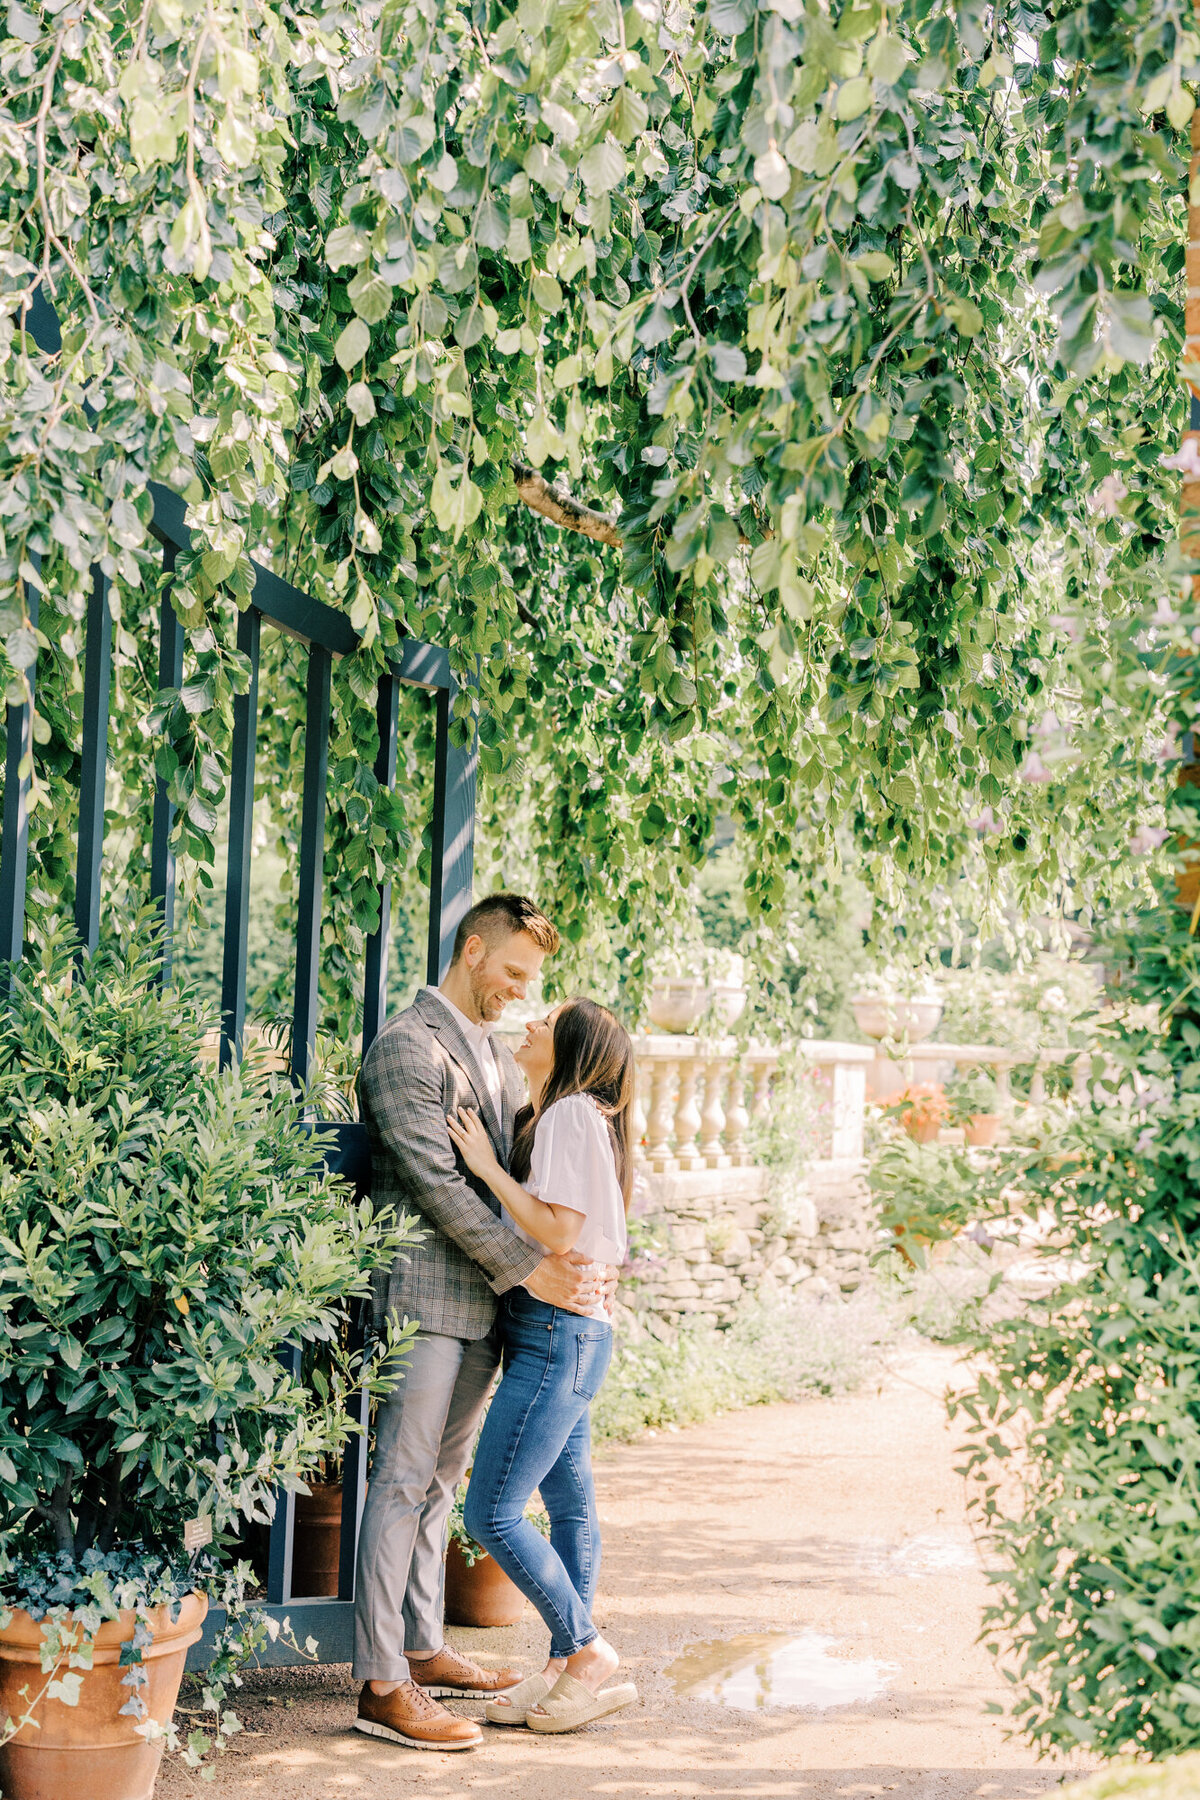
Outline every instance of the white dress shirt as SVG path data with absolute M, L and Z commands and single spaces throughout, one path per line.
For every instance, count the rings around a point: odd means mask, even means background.
M 503 1081 L 491 1042 L 492 1027 L 489 1023 L 472 1021 L 438 988 L 430 987 L 427 991 L 434 994 L 455 1020 L 474 1055 L 498 1117 L 501 1111 Z

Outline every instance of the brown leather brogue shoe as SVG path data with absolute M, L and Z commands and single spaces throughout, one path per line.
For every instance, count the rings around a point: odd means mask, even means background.
M 474 1721 L 457 1718 L 414 1682 L 408 1681 L 384 1696 L 377 1695 L 365 1683 L 359 1697 L 356 1728 L 364 1733 L 415 1748 L 434 1751 L 464 1751 L 476 1748 L 483 1740 L 483 1732 Z
M 521 1679 L 520 1672 L 512 1669 L 486 1670 L 449 1646 L 445 1645 L 431 1658 L 410 1662 L 411 1679 L 429 1695 L 441 1698 L 455 1697 L 462 1698 L 492 1697 L 517 1684 Z

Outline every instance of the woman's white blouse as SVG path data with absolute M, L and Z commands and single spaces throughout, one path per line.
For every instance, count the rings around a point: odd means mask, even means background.
M 529 1175 L 523 1186 L 541 1201 L 584 1214 L 584 1223 L 572 1251 L 594 1262 L 619 1265 L 624 1261 L 627 1245 L 626 1217 L 609 1126 L 594 1100 L 578 1093 L 556 1100 L 541 1117 L 536 1125 Z M 506 1222 L 527 1242 L 536 1247 L 536 1242 L 505 1212 Z M 602 1305 L 595 1316 L 608 1318 Z

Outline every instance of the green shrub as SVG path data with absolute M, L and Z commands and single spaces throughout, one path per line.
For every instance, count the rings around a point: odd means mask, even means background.
M 781 1301 L 743 1307 L 727 1329 L 720 1330 L 703 1320 L 686 1321 L 671 1344 L 648 1338 L 633 1342 L 619 1340 L 612 1367 L 593 1409 L 593 1435 L 597 1442 L 632 1439 L 647 1429 L 698 1423 L 724 1411 L 811 1395 L 843 1393 L 858 1385 L 875 1367 L 895 1328 L 869 1294 L 848 1302 Z
M 1200 1754 L 1194 1753 L 1173 1758 L 1164 1763 L 1154 1765 L 1123 1763 L 1104 1768 L 1089 1778 L 1059 1790 L 1059 1800 L 1195 1800 L 1200 1794 Z
M 868 1176 L 875 1219 L 882 1235 L 880 1254 L 898 1250 L 911 1265 L 924 1267 L 928 1246 L 954 1238 L 968 1224 L 979 1203 L 981 1172 L 979 1161 L 961 1149 L 937 1143 L 918 1143 L 901 1131 L 883 1140 L 871 1155 Z
M 1200 1745 L 1200 1262 L 1194 1242 L 1200 1226 L 1200 956 L 1186 923 L 1164 906 L 1120 950 L 1125 1017 L 1106 1035 L 1112 1073 L 1094 1108 L 1060 1120 L 1021 1160 L 1021 1180 L 1009 1188 L 1009 1206 L 1040 1225 L 1045 1286 L 1018 1311 L 970 1334 L 984 1373 L 955 1408 L 972 1434 L 967 1466 L 976 1483 L 976 1502 L 1001 1563 L 987 1616 L 988 1640 L 1016 1681 L 1014 1720 L 1042 1749 L 1081 1747 L 1104 1756 L 1133 1752 L 1159 1757 Z
M 0 1536 L 0 1548 L 54 1551 L 69 1557 L 135 1544 L 177 1559 L 187 1518 L 210 1516 L 218 1536 L 238 1518 L 267 1520 L 278 1483 L 295 1488 L 322 1456 L 338 1452 L 351 1428 L 345 1402 L 359 1365 L 338 1348 L 349 1302 L 366 1292 L 372 1268 L 391 1260 L 406 1234 L 323 1172 L 320 1138 L 302 1127 L 299 1098 L 251 1072 L 219 1074 L 196 1059 L 205 1023 L 186 994 L 157 986 L 154 944 L 145 930 L 76 966 L 72 943 L 53 937 L 41 962 L 21 965 L 0 1021 Z M 302 1385 L 280 1360 L 286 1346 L 326 1345 L 330 1372 L 319 1386 Z M 374 1376 L 377 1387 L 393 1386 L 399 1370 Z

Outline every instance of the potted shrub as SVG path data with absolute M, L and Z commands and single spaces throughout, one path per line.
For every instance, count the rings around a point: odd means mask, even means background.
M 319 1137 L 302 1128 L 299 1097 L 253 1070 L 219 1075 L 197 1057 L 205 1022 L 187 993 L 160 989 L 153 935 L 146 927 L 81 964 L 66 936 L 50 936 L 40 962 L 18 966 L 0 1028 L 0 1616 L 0 1788 L 9 1800 L 141 1800 L 151 1792 L 164 1743 L 176 1741 L 171 1719 L 187 1645 L 197 1636 L 210 1593 L 234 1611 L 206 1684 L 213 1729 L 190 1734 L 186 1753 L 193 1762 L 230 1727 L 221 1705 L 232 1667 L 265 1633 L 239 1613 L 240 1575 L 223 1573 L 238 1520 L 270 1520 L 277 1485 L 302 1490 L 305 1472 L 340 1450 L 353 1426 L 345 1402 L 361 1375 L 359 1361 L 336 1348 L 346 1307 L 404 1242 L 405 1232 L 324 1172 Z M 313 1343 L 329 1346 L 326 1381 L 308 1387 L 287 1371 L 280 1352 Z M 367 1377 L 375 1393 L 394 1387 L 405 1334 L 391 1330 Z
M 524 1596 L 494 1559 L 468 1535 L 462 1520 L 467 1484 L 465 1480 L 457 1493 L 450 1517 L 446 1559 L 445 1616 L 447 1623 L 459 1626 L 486 1628 L 511 1625 L 520 1620 L 525 1604 Z M 551 1524 L 545 1511 L 531 1504 L 525 1516 L 548 1538 Z
M 991 1146 L 996 1142 L 1000 1121 L 997 1109 L 997 1090 L 994 1075 L 986 1066 L 973 1066 L 957 1074 L 947 1088 L 951 1123 L 963 1129 L 965 1143 L 972 1146 Z
M 950 1117 L 950 1104 L 940 1084 L 913 1084 L 905 1088 L 893 1103 L 886 1108 L 887 1115 L 895 1119 L 907 1135 L 917 1143 L 935 1143 L 941 1129 Z
M 977 1179 L 964 1154 L 950 1146 L 919 1143 L 904 1135 L 896 1135 L 882 1145 L 871 1160 L 868 1175 L 876 1221 L 885 1238 L 885 1249 L 896 1251 L 909 1267 L 924 1267 L 927 1255 L 935 1246 L 953 1239 L 967 1224 L 978 1202 Z

